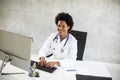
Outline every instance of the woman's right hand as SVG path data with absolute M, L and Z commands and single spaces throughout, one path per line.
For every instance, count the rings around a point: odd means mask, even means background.
M 46 62 L 45 57 L 40 57 L 40 61 L 37 63 L 41 66 L 46 66 Z

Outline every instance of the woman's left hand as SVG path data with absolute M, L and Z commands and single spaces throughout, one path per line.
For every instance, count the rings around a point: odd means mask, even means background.
M 46 67 L 49 68 L 56 67 L 54 66 L 59 66 L 61 64 L 59 62 L 55 62 L 49 61 L 51 62 L 46 63 Z

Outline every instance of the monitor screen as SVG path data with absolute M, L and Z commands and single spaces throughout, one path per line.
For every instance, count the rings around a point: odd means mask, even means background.
M 0 52 L 1 50 L 0 55 L 0 60 L 4 60 L 3 59 L 5 55 L 10 55 L 11 59 L 11 62 L 10 63 L 18 67 L 28 71 L 29 70 L 30 60 L 31 50 L 31 46 L 32 38 L 21 35 L 11 32 L 3 30 L 0 30 Z

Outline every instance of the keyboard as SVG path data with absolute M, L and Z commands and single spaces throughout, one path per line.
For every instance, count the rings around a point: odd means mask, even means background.
M 36 68 L 40 70 L 42 70 L 46 72 L 52 73 L 58 68 L 55 67 L 51 68 L 47 68 L 43 66 L 40 66 L 38 63 L 38 62 L 31 60 L 30 66 L 33 66 L 34 63 L 36 63 Z

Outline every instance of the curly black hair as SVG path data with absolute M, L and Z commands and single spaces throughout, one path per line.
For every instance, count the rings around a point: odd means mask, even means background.
M 73 21 L 72 16 L 67 13 L 63 12 L 59 13 L 58 14 L 55 18 L 55 22 L 57 26 L 59 20 L 61 20 L 65 21 L 68 26 L 70 26 L 70 29 L 68 30 L 71 30 L 73 26 L 74 22 Z

